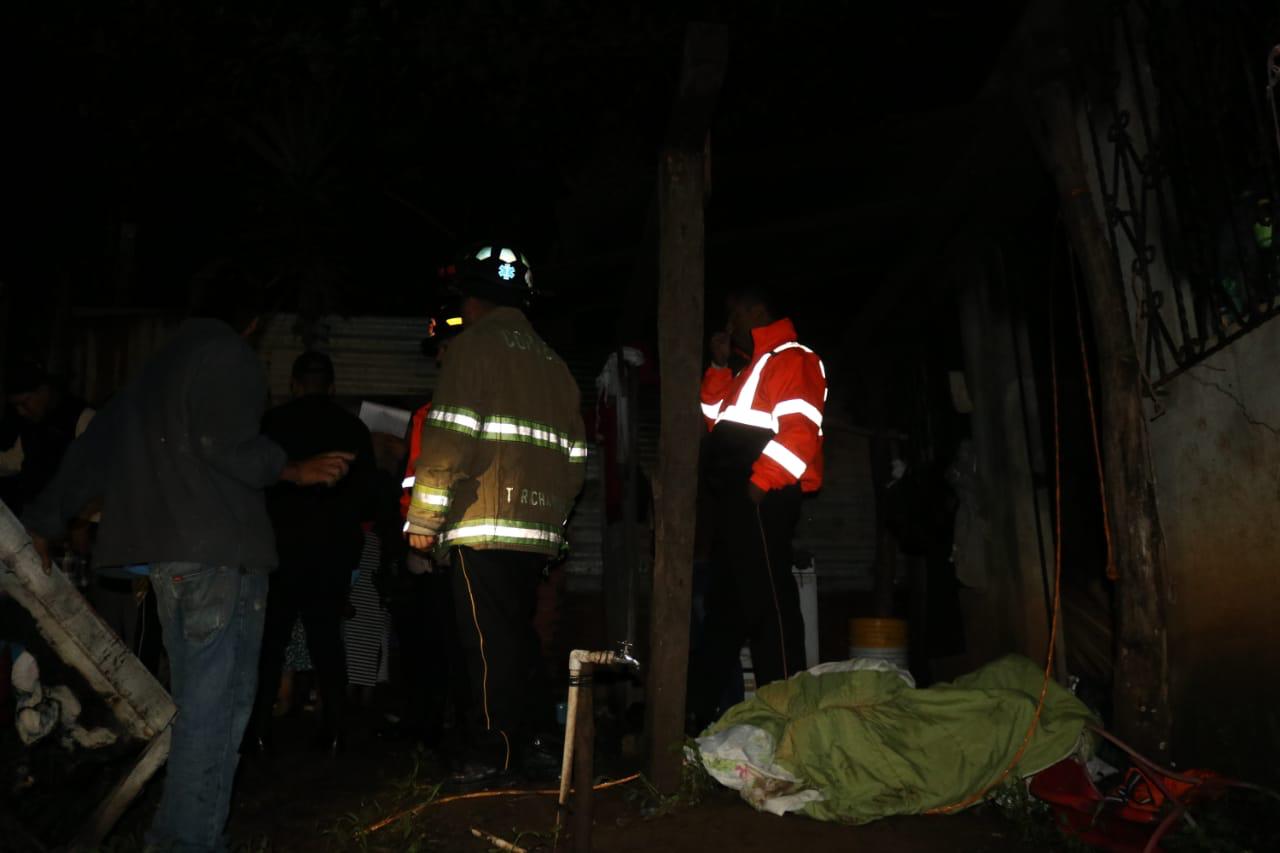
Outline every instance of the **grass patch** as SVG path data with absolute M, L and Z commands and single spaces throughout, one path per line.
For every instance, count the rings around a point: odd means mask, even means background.
M 647 818 L 657 818 L 695 807 L 702 803 L 711 792 L 717 789 L 718 785 L 699 761 L 687 759 L 683 761 L 679 787 L 675 792 L 664 794 L 647 778 L 642 775 L 637 786 L 629 788 L 625 796 L 627 800 L 639 806 L 642 814 Z M 694 749 L 696 756 L 696 745 L 690 740 L 680 747 L 682 751 L 686 745 Z
M 431 849 L 425 828 L 417 815 L 408 815 L 372 834 L 366 830 L 375 823 L 396 813 L 435 801 L 439 796 L 442 784 L 427 777 L 430 764 L 426 751 L 419 747 L 414 750 L 412 768 L 402 777 L 395 780 L 375 798 L 362 802 L 360 807 L 345 814 L 329 825 L 319 828 L 321 835 L 327 839 L 333 850 L 381 853 L 385 851 L 403 851 L 407 853 L 421 853 Z
M 1075 853 L 1083 853 L 1094 849 L 1074 836 L 1063 832 L 1059 827 L 1057 818 L 1049 804 L 1031 795 L 1026 782 L 1015 778 L 1005 782 L 981 808 L 993 810 L 1006 820 L 1014 829 L 1019 840 L 1028 845 L 1038 849 L 1071 851 Z

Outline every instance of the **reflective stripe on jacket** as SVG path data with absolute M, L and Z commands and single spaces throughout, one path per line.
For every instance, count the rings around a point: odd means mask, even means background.
M 416 466 L 421 450 L 422 429 L 426 418 L 431 408 L 431 403 L 427 403 L 415 411 L 411 419 L 407 437 L 408 449 L 406 467 L 402 483 L 402 493 L 400 501 L 400 509 L 401 519 L 407 521 L 408 511 L 410 507 L 416 476 Z
M 709 430 L 723 424 L 737 424 L 773 433 L 752 467 L 750 480 L 766 492 L 799 483 L 805 493 L 819 490 L 823 476 L 822 424 L 827 392 L 825 369 L 817 354 L 797 342 L 793 324 L 786 318 L 752 331 L 755 355 L 749 365 L 735 376 L 728 368 L 710 366 L 704 376 L 701 392 L 703 414 Z
M 587 450 L 578 386 L 562 359 L 535 333 L 522 311 L 505 307 L 494 310 L 453 339 L 431 406 L 422 423 L 421 444 L 407 516 L 407 532 L 437 535 L 441 549 L 462 545 L 476 548 L 528 551 L 556 556 L 565 544 L 565 523 L 584 479 Z

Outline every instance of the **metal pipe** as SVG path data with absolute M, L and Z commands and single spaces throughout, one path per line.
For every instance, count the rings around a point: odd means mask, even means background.
M 569 657 L 569 690 L 556 824 L 557 830 L 561 824 L 571 785 L 575 740 L 578 734 L 579 698 L 578 690 L 584 681 L 584 666 L 628 666 L 638 671 L 641 665 L 631 654 L 631 644 L 623 641 L 615 651 L 572 650 Z M 589 808 L 589 799 L 584 802 L 581 797 L 589 798 L 591 793 L 591 780 L 579 778 L 578 782 L 580 795 L 579 803 Z M 594 713 L 589 697 L 585 705 L 589 713 Z M 585 731 L 593 734 L 593 719 Z M 591 749 L 591 741 L 584 743 L 584 749 Z M 590 684 L 588 675 L 586 682 L 589 688 Z
M 594 690 L 591 685 L 590 676 L 592 664 L 584 664 L 583 672 L 587 690 L 579 697 L 578 712 L 580 719 L 574 733 L 573 746 L 575 752 L 573 758 L 575 782 L 572 837 L 574 853 L 590 853 L 593 816 L 594 746 L 595 727 L 594 722 Z

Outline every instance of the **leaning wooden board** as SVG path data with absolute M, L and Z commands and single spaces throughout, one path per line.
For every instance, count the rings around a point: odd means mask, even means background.
M 150 742 L 137 764 L 100 805 L 80 836 L 82 843 L 94 844 L 102 838 L 149 777 L 161 766 L 168 751 L 168 727 L 178 711 L 167 691 L 101 618 L 70 580 L 57 568 L 46 574 L 24 528 L 4 503 L 0 504 L 0 590 L 10 595 L 29 612 L 42 636 L 65 663 L 75 668 L 111 710 L 127 735 L 136 740 Z

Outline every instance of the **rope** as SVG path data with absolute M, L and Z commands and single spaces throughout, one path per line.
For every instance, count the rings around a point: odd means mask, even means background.
M 782 616 L 768 551 L 768 545 L 762 518 L 760 506 L 756 504 L 755 508 L 765 560 L 766 570 L 772 595 L 778 622 L 780 650 L 782 656 L 781 663 L 785 679 L 790 677 L 787 657 L 786 640 Z M 753 666 L 758 667 L 753 660 Z
M 502 789 L 489 791 L 480 791 L 429 800 L 384 818 L 359 831 L 356 836 L 369 835 L 405 818 L 415 816 L 430 806 L 443 805 L 454 802 L 467 800 L 529 795 L 560 795 L 559 789 Z M 639 772 L 620 779 L 594 785 L 592 790 L 597 792 L 628 784 L 640 778 Z

